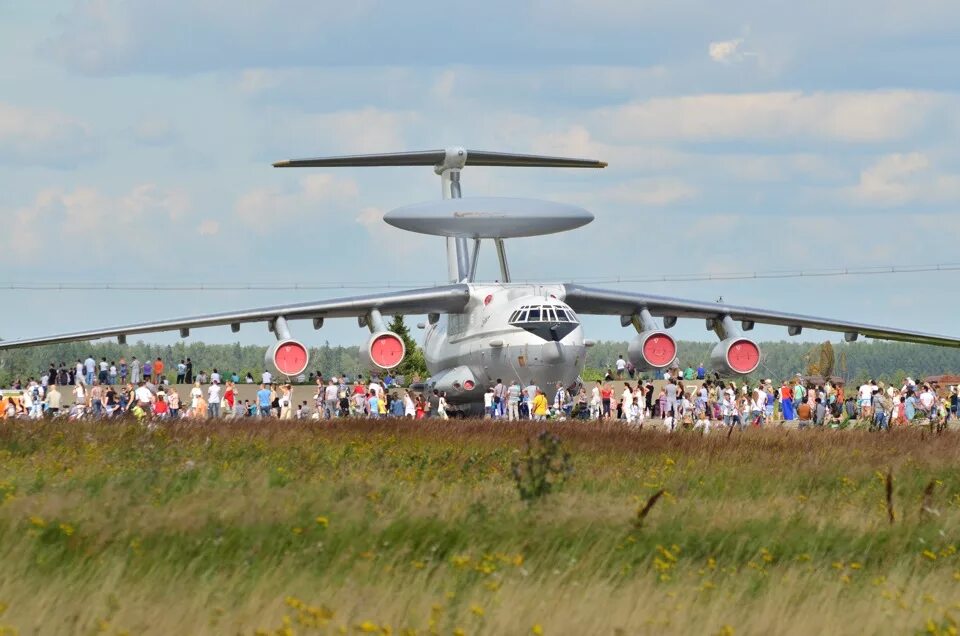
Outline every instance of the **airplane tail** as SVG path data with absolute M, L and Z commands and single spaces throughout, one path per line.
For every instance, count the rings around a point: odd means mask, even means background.
M 608 163 L 596 160 L 489 151 L 467 150 L 461 146 L 435 150 L 323 157 L 285 160 L 274 163 L 273 167 L 284 168 L 311 167 L 373 167 L 396 166 L 433 166 L 435 172 L 441 177 L 443 199 L 461 199 L 460 171 L 467 166 L 574 168 L 605 168 Z M 447 236 L 447 250 L 448 275 L 451 282 L 467 282 L 471 276 L 471 265 L 476 259 L 467 238 Z M 496 239 L 504 282 L 510 282 L 503 249 L 502 239 Z

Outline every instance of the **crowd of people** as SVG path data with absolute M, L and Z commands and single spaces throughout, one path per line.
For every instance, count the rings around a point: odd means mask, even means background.
M 622 420 L 628 427 L 640 427 L 652 417 L 669 432 L 685 427 L 708 434 L 713 427 L 759 427 L 790 422 L 800 428 L 835 425 L 855 419 L 881 430 L 920 419 L 944 427 L 958 412 L 958 386 L 949 386 L 948 391 L 928 382 L 919 384 L 909 377 L 899 388 L 870 380 L 849 393 L 843 382 L 811 382 L 798 375 L 775 386 L 769 379 L 753 385 L 707 378 L 702 365 L 664 372 L 665 383 L 639 378 L 621 357 L 602 382 L 569 388 L 558 384 L 548 392 L 532 381 L 522 385 L 519 379 L 491 384 L 483 396 L 483 416 L 490 419 L 521 420 Z M 265 369 L 253 399 L 239 399 L 237 374 L 224 375 L 215 368 L 209 375 L 201 370 L 195 377 L 189 357 L 173 365 L 175 384 L 170 383 L 163 360 L 99 362 L 90 357 L 73 365 L 53 365 L 37 379 L 16 382 L 0 401 L 0 417 L 115 417 L 126 414 L 139 418 L 187 418 L 191 419 L 265 417 L 284 419 L 359 417 L 447 418 L 455 412 L 442 391 L 416 392 L 399 387 L 393 376 L 350 379 L 345 373 L 325 379 L 321 373 L 311 374 L 312 386 L 295 388 L 310 398 L 294 400 L 294 384 L 274 382 L 271 373 Z M 186 396 L 179 395 L 176 385 L 193 384 Z M 72 403 L 68 406 L 60 387 L 72 394 Z M 247 373 L 243 383 L 254 384 L 253 374 Z

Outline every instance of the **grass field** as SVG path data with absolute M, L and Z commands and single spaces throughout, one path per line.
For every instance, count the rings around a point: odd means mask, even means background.
M 958 434 L 752 431 L 709 436 L 628 432 L 618 425 L 552 423 L 576 470 L 562 486 L 536 502 L 521 502 L 510 464 L 540 427 L 487 422 L 287 422 L 164 426 L 151 431 L 131 423 L 42 423 L 15 421 L 0 427 L 0 634 L 335 634 L 339 633 L 496 634 L 807 634 L 954 633 L 953 615 L 960 617 L 960 471 Z M 638 513 L 660 489 L 666 490 L 639 524 Z M 894 522 L 889 519 L 886 482 L 892 472 Z

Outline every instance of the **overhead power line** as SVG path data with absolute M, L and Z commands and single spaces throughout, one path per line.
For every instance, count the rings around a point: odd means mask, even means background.
M 409 281 L 325 281 L 282 283 L 259 283 L 185 282 L 163 283 L 129 282 L 44 282 L 40 281 L 20 282 L 12 281 L 0 282 L 0 290 L 65 291 L 255 291 L 373 290 L 384 289 L 438 286 L 448 284 L 444 281 Z M 672 282 L 692 282 L 835 277 L 960 271 L 960 263 L 931 264 L 933 265 L 880 266 L 794 270 L 776 270 L 745 272 L 720 272 L 678 273 L 638 276 L 552 277 L 554 282 L 566 282 L 586 284 L 626 284 Z M 515 283 L 544 283 L 543 279 L 514 279 Z

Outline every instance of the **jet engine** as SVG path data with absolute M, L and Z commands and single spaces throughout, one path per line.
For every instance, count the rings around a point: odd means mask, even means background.
M 731 373 L 743 375 L 751 373 L 760 365 L 760 350 L 757 344 L 751 339 L 741 336 L 734 336 L 725 339 L 720 342 L 712 349 L 710 357 L 711 369 L 722 374 Z
M 309 360 L 308 349 L 298 341 L 289 338 L 278 341 L 265 352 L 265 367 L 276 375 L 291 377 L 297 376 L 307 368 Z
M 627 355 L 629 361 L 640 371 L 666 368 L 676 359 L 677 347 L 673 338 L 662 330 L 648 330 L 640 333 L 629 343 Z
M 388 331 L 378 331 L 371 334 L 369 338 L 360 348 L 360 359 L 361 363 L 372 369 L 388 370 L 396 367 L 403 359 L 406 352 L 403 340 L 395 333 Z

